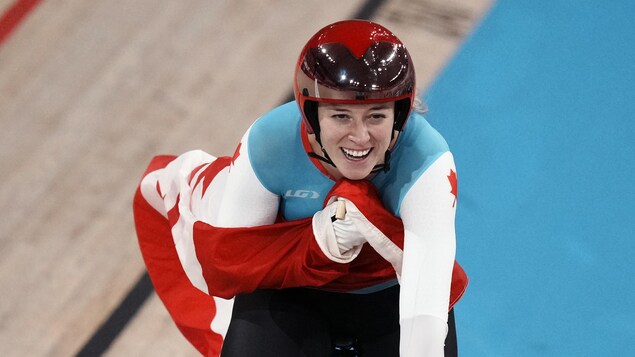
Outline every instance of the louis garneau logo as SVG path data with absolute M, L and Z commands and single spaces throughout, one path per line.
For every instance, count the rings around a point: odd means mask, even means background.
M 287 190 L 284 195 L 284 197 L 289 198 L 301 198 L 316 199 L 319 197 L 319 193 L 315 191 L 309 190 Z

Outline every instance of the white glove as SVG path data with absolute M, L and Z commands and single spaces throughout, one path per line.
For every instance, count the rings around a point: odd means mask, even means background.
M 338 210 L 338 206 L 345 205 L 345 201 L 339 201 L 332 197 L 331 201 L 323 210 L 316 213 L 313 218 L 313 227 L 314 235 L 318 244 L 326 256 L 335 262 L 346 263 L 351 261 L 358 255 L 361 250 L 362 246 L 366 241 L 364 237 L 358 230 L 354 221 L 345 216 L 341 219 L 336 218 L 336 214 Z
M 365 238 L 359 231 L 354 221 L 350 217 L 346 217 L 346 200 L 338 200 L 331 203 L 328 207 L 330 211 L 334 205 L 335 211 L 331 219 L 340 253 L 345 253 L 362 245 L 366 242 Z

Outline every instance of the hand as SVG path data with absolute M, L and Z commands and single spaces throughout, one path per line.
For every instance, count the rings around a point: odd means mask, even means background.
M 339 206 L 346 203 L 332 198 L 331 202 L 322 210 L 317 212 L 313 217 L 313 228 L 315 239 L 325 255 L 335 262 L 346 263 L 351 261 L 359 254 L 362 246 L 366 241 L 363 235 L 359 232 L 355 223 L 353 220 L 344 216 L 341 220 L 336 217 Z
M 350 217 L 346 217 L 346 201 L 342 199 L 338 199 L 327 206 L 329 212 L 336 208 L 331 218 L 336 240 L 341 254 L 343 254 L 364 244 L 366 241 L 365 237 L 360 233 L 354 221 Z
M 346 204 L 346 220 L 351 221 L 354 225 L 355 230 L 376 252 L 390 263 L 394 268 L 398 278 L 400 277 L 403 258 L 403 250 L 394 242 L 378 227 L 373 224 L 373 222 L 366 217 L 353 202 L 347 199 L 341 198 Z M 379 209 L 370 207 L 364 207 L 369 214 L 380 222 L 382 217 L 386 218 L 386 214 L 393 219 L 395 218 L 383 208 Z

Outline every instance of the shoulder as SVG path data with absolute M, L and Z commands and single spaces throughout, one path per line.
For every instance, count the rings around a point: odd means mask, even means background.
M 442 135 L 434 128 L 429 123 L 420 113 L 415 113 L 410 117 L 393 150 L 393 158 L 390 165 L 394 167 L 396 173 L 411 175 L 418 172 L 418 176 L 437 160 L 442 155 L 450 150 L 446 141 Z
M 401 203 L 408 192 L 413 186 L 433 164 L 443 156 L 448 156 L 450 149 L 444 137 L 435 129 L 429 123 L 420 113 L 413 113 L 409 119 L 394 148 L 390 162 L 391 169 L 387 173 L 378 175 L 374 180 L 382 193 L 384 204 L 395 214 L 399 216 Z
M 250 130 L 249 139 L 252 143 L 257 144 L 268 143 L 262 146 L 269 147 L 273 138 L 284 138 L 288 136 L 296 137 L 298 132 L 296 129 L 299 128 L 301 121 L 301 116 L 297 103 L 293 101 L 277 107 L 262 116 L 255 121 Z
M 402 151 L 406 155 L 410 155 L 422 157 L 444 152 L 449 151 L 448 144 L 442 135 L 434 128 L 430 124 L 420 113 L 413 113 L 408 121 L 404 130 L 395 147 L 395 151 L 399 151 L 401 145 L 407 149 Z
M 300 139 L 299 134 L 301 119 L 301 115 L 296 102 L 290 102 L 277 107 L 256 120 L 249 130 L 248 139 L 249 156 L 254 163 L 270 162 L 272 157 L 281 157 L 278 155 L 283 155 L 290 145 Z
M 248 157 L 254 172 L 260 181 L 272 192 L 278 193 L 278 182 L 293 170 L 293 164 L 303 153 L 300 133 L 301 127 L 301 115 L 296 102 L 289 102 L 278 107 L 265 114 L 254 122 L 246 136 L 247 149 Z

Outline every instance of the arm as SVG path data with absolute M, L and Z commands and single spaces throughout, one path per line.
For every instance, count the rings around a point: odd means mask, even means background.
M 144 256 L 153 254 L 147 247 L 176 250 L 179 260 L 188 279 L 201 291 L 214 296 L 227 297 L 261 288 L 280 288 L 296 286 L 322 286 L 348 273 L 348 264 L 361 252 L 361 246 L 348 250 L 340 251 L 335 231 L 330 218 L 333 214 L 326 209 L 318 212 L 311 218 L 290 222 L 269 225 L 272 209 L 277 211 L 278 197 L 268 191 L 259 183 L 250 167 L 244 144 L 233 158 L 216 158 L 201 151 L 192 151 L 177 157 L 163 157 L 152 161 L 140 185 L 135 201 L 135 217 L 144 209 L 152 209 L 160 213 L 168 222 L 170 235 L 138 235 Z M 368 195 L 368 182 L 356 184 L 338 185 L 339 193 L 356 196 L 361 205 L 383 211 L 379 197 Z M 137 230 L 141 232 L 164 222 L 137 222 Z M 252 227 L 235 227 L 241 217 Z M 243 185 L 234 185 L 229 182 L 241 182 Z M 261 203 L 249 202 L 255 198 Z
M 208 294 L 223 297 L 231 297 L 238 293 L 252 291 L 257 288 L 278 288 L 294 286 L 321 286 L 346 273 L 349 266 L 339 263 L 351 261 L 355 256 L 341 256 L 342 260 L 336 264 L 321 248 L 314 234 L 311 218 L 278 224 L 244 228 L 238 227 L 215 227 L 200 219 L 199 215 L 207 204 L 201 204 L 201 195 L 213 195 L 214 185 L 220 185 L 228 168 L 230 158 L 216 158 L 199 151 L 193 151 L 175 158 L 161 157 L 153 160 L 139 187 L 135 200 L 135 217 L 141 217 L 149 208 L 161 214 L 160 218 L 153 221 L 137 220 L 136 224 L 143 257 L 153 257 L 158 251 L 169 249 L 176 250 L 180 264 L 187 277 L 196 288 Z M 169 235 L 158 235 L 142 234 L 163 223 L 171 227 Z M 146 259 L 146 265 L 153 265 L 152 259 Z
M 196 221 L 193 211 L 205 211 L 203 201 L 197 199 L 221 183 L 219 173 L 227 168 L 231 158 L 217 158 L 196 150 L 178 157 L 170 156 L 155 157 L 150 164 L 136 192 L 133 203 L 134 218 L 140 249 L 155 290 L 183 335 L 204 355 L 215 356 L 219 355 L 231 308 L 228 301 L 210 295 L 231 297 L 239 292 L 252 290 L 262 283 L 273 287 L 288 285 L 322 285 L 345 273 L 348 265 L 334 263 L 323 254 L 314 239 L 300 239 L 300 235 L 310 233 L 311 219 L 287 225 L 278 232 L 266 227 L 262 229 L 254 228 L 250 235 L 247 229 L 216 229 L 201 221 Z M 265 259 L 252 265 L 249 256 L 259 255 Z M 220 274 L 214 274 L 213 269 L 217 266 L 221 269 Z M 195 237 L 202 240 L 195 247 Z M 289 260 L 286 254 L 295 258 Z
M 443 345 L 447 330 L 447 314 L 450 301 L 450 289 L 455 253 L 455 226 L 456 184 L 455 167 L 451 153 L 446 152 L 422 174 L 405 196 L 400 210 L 405 232 L 404 241 L 404 252 L 401 281 L 400 305 L 401 333 L 401 343 L 400 348 L 402 356 L 443 356 Z
M 199 219 L 217 227 L 249 227 L 273 224 L 276 220 L 279 208 L 280 197 L 266 189 L 254 171 L 249 153 L 249 139 L 251 128 L 244 135 L 233 156 L 230 165 L 216 178 L 216 173 L 202 172 L 203 176 L 212 176 L 216 182 L 221 181 L 217 178 L 222 178 L 222 183 L 211 189 L 202 183 L 198 185 L 203 187 L 208 193 L 202 196 L 198 195 L 194 198 L 204 202 L 203 209 L 193 212 Z

